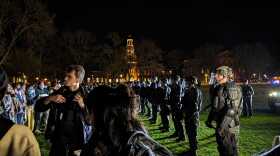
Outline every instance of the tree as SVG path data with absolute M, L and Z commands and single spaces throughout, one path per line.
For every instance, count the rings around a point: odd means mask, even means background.
M 247 73 L 248 73 L 247 78 L 252 73 L 262 73 L 267 71 L 272 64 L 273 59 L 272 58 L 270 54 L 270 51 L 261 43 L 256 43 L 254 44 L 247 44 L 239 45 L 233 48 L 233 51 L 236 58 L 237 61 L 238 59 L 238 67 L 245 70 L 243 71 Z
M 182 73 L 182 67 L 185 57 L 186 59 L 186 55 L 185 51 L 179 50 L 180 49 L 175 49 L 170 51 L 169 50 L 166 54 L 165 52 L 164 59 L 164 63 L 166 68 L 169 69 L 174 70 L 180 73 L 181 71 Z
M 21 68 L 19 67 L 23 65 L 17 63 L 15 64 L 7 63 L 12 61 L 11 56 L 21 56 L 26 53 L 28 57 L 33 57 L 29 61 L 30 68 L 36 64 L 36 66 L 38 62 L 37 58 L 41 62 L 40 58 L 40 54 L 42 54 L 44 47 L 47 43 L 45 39 L 54 34 L 53 19 L 48 13 L 45 6 L 42 2 L 34 0 L 25 0 L 21 1 L 7 0 L 2 0 L 0 7 L 0 36 L 1 40 L 0 45 L 0 52 L 1 58 L 0 63 L 1 65 L 10 66 L 8 68 L 14 71 Z M 17 54 L 22 53 L 24 54 Z
M 7 70 L 11 73 L 16 74 L 19 72 L 24 73 L 27 75 L 32 75 L 37 71 L 38 73 L 40 62 L 39 57 L 35 55 L 34 51 L 31 50 L 33 49 L 29 49 L 26 51 L 25 49 L 15 48 L 14 49 L 15 53 L 11 53 L 11 58 L 13 59 L 9 59 L 6 64 L 6 70 Z
M 76 64 L 80 64 L 85 66 L 90 60 L 93 55 L 92 53 L 94 53 L 96 41 L 96 36 L 92 33 L 79 30 L 80 31 L 70 32 L 65 32 L 62 34 L 61 41 L 63 45 L 62 45 L 65 50 L 65 51 L 64 55 L 68 56 L 70 60 L 69 62 Z
M 163 60 L 163 56 L 162 58 L 163 52 L 164 51 L 151 40 L 143 40 L 143 41 L 138 44 L 137 43 L 136 49 L 135 51 L 138 59 L 138 63 L 140 70 L 140 72 L 148 75 L 149 76 L 155 76 L 159 74 L 163 69 L 164 71 Z
M 215 60 L 219 52 L 223 52 L 221 51 L 225 48 L 221 45 L 213 44 L 206 43 L 193 51 L 194 57 L 195 59 L 199 59 L 201 61 L 200 68 L 200 69 L 205 68 L 210 68 L 214 66 L 215 66 Z
M 111 74 L 112 77 L 117 77 L 119 74 L 127 72 L 127 65 L 126 54 L 125 41 L 118 32 L 110 32 L 106 34 L 104 39 L 103 40 L 104 42 L 98 45 L 96 49 L 95 54 L 94 60 L 92 60 L 98 68 L 98 70 L 101 70 L 106 72 L 107 73 Z

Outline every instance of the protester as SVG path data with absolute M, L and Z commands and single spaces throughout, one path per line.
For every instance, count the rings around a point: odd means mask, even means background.
M 47 124 L 48 114 L 49 116 L 49 111 L 47 110 L 43 112 L 41 112 L 35 111 L 35 123 L 33 132 L 36 133 L 42 133 L 41 129 L 42 130 L 44 131 L 44 130 Z M 40 99 L 49 95 L 49 92 L 44 83 L 44 81 L 41 81 L 35 91 L 36 95 L 36 101 L 38 101 Z
M 3 156 L 39 156 L 41 155 L 38 143 L 37 142 L 35 137 L 31 131 L 26 127 L 22 125 L 13 124 L 13 122 L 12 121 L 5 118 L 1 115 L 0 116 L 0 155 Z M 6 93 L 6 92 L 8 84 L 8 78 L 6 72 L 2 69 L 0 69 L 0 98 L 1 100 Z
M 26 113 L 26 106 L 27 100 L 26 102 L 25 92 L 23 86 L 23 84 L 21 83 L 17 83 L 15 91 L 15 95 L 17 102 L 17 107 L 16 118 L 16 122 L 17 124 L 21 124 L 24 125 L 26 120 L 25 111 Z
M 27 115 L 27 127 L 28 127 L 32 130 L 34 129 L 35 119 L 34 114 L 35 116 L 34 107 L 34 106 L 36 102 L 36 94 L 35 87 L 34 85 L 30 85 L 27 90 L 27 113 L 26 111 Z
M 72 156 L 76 152 L 81 149 L 85 142 L 84 137 L 84 132 L 83 123 L 88 123 L 84 121 L 87 116 L 87 107 L 84 102 L 86 99 L 86 93 L 80 85 L 83 81 L 85 73 L 85 71 L 83 67 L 79 65 L 70 65 L 66 70 L 64 86 L 59 89 L 49 96 L 48 97 L 44 97 L 38 100 L 35 106 L 35 111 L 42 112 L 46 111 L 50 109 L 50 111 L 47 128 L 45 133 L 46 139 L 50 139 L 51 144 L 52 143 L 51 147 L 50 156 Z
M 91 138 L 89 142 L 83 150 L 81 155 L 84 156 L 110 156 L 112 155 L 117 156 L 146 155 L 150 156 L 155 155 L 161 155 L 168 156 L 173 154 L 169 151 L 151 138 L 147 133 L 145 129 L 142 125 L 137 119 L 137 116 L 139 104 L 136 101 L 134 92 L 131 89 L 124 85 L 120 85 L 116 88 L 111 88 L 107 86 L 101 86 L 96 88 L 89 94 L 88 99 L 88 107 L 90 112 L 95 129 Z
M 8 83 L 7 90 L 7 91 L 2 100 L 2 104 L 3 110 L 2 116 L 14 122 L 15 122 L 15 107 L 13 98 L 15 95 L 15 93 L 11 85 L 9 84 Z

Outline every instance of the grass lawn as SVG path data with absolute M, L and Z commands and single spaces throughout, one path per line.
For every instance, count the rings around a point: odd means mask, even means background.
M 243 156 L 249 156 L 260 152 L 267 149 L 271 148 L 272 142 L 275 135 L 280 135 L 280 116 L 269 114 L 257 114 L 251 118 L 241 118 L 241 124 L 239 145 L 240 155 Z M 160 118 L 158 119 L 157 124 L 151 125 L 145 117 L 139 117 L 144 124 L 152 137 L 153 138 L 172 151 L 174 155 L 179 155 L 189 149 L 188 141 L 180 142 L 176 142 L 174 138 L 168 138 L 174 131 L 173 124 L 171 124 L 171 132 L 161 133 L 159 129 L 160 125 Z M 198 155 L 205 156 L 214 156 L 218 155 L 216 147 L 215 137 L 208 137 L 214 134 L 214 130 L 206 127 L 204 123 L 207 117 L 207 113 L 202 113 L 200 120 L 201 120 L 200 125 L 198 132 L 198 136 L 199 146 Z M 49 146 L 42 135 L 36 137 L 40 145 L 41 151 L 43 156 L 48 156 Z
M 280 134 L 280 116 L 269 114 L 258 114 L 251 118 L 241 118 L 241 125 L 239 143 L 239 151 L 240 155 L 245 156 L 250 156 L 259 153 L 264 150 L 271 148 L 272 143 L 274 136 Z M 188 138 L 187 141 L 181 142 L 176 142 L 175 137 L 173 140 L 167 137 L 174 132 L 173 123 L 172 125 L 171 132 L 165 133 L 161 133 L 158 127 L 159 127 L 160 119 L 156 122 L 159 124 L 150 125 L 146 118 L 141 118 L 149 132 L 152 137 L 153 138 L 172 151 L 174 155 L 179 155 L 189 149 Z M 205 156 L 209 155 L 214 156 L 219 155 L 216 147 L 216 142 L 215 137 L 211 137 L 212 134 L 214 134 L 214 130 L 206 127 L 204 123 L 207 117 L 207 113 L 202 113 L 200 120 L 200 126 L 198 132 L 198 138 L 199 146 L 198 155 Z

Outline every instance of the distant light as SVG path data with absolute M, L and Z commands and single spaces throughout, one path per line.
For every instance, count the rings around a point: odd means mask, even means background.
M 279 95 L 280 94 L 276 92 L 272 92 L 268 95 L 271 97 L 275 97 Z
M 43 80 L 47 81 L 49 79 L 46 78 Z
M 280 84 L 280 80 L 272 80 L 272 84 L 275 85 L 279 85 Z
M 39 80 L 39 77 L 34 78 L 37 80 Z

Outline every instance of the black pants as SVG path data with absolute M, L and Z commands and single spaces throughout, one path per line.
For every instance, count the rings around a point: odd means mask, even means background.
M 247 116 L 252 116 L 253 112 L 252 103 L 252 96 L 244 96 L 243 99 L 243 107 L 244 115 Z
M 238 156 L 237 141 L 237 137 L 235 133 L 231 133 L 230 131 L 226 130 L 222 131 L 219 129 L 217 129 L 216 132 L 216 140 L 218 145 L 218 149 L 220 156 Z
M 182 122 L 182 112 L 180 112 L 180 110 L 176 108 L 172 108 L 172 113 L 171 111 L 172 117 L 172 119 L 174 124 L 175 132 L 178 136 L 180 138 L 184 138 L 185 136 L 184 137 L 184 132 Z
M 67 140 L 66 142 L 67 139 L 59 138 L 57 139 L 54 140 L 56 141 L 52 141 L 52 144 L 49 156 L 75 156 L 74 153 L 74 151 L 78 149 L 77 148 L 75 149 L 72 146 L 71 148 L 67 142 L 66 144 Z
M 150 113 L 152 112 L 151 109 L 151 104 L 149 100 L 147 99 L 146 98 L 145 104 L 146 110 L 147 108 L 146 116 L 151 117 L 152 114 Z
M 144 114 L 145 112 L 145 108 L 146 98 L 142 97 L 140 97 L 141 105 L 140 104 L 141 110 L 141 114 Z
M 157 118 L 158 106 L 155 101 L 154 103 L 153 101 L 152 106 L 152 119 L 151 120 L 155 122 L 157 121 Z
M 194 151 L 198 149 L 197 133 L 198 123 L 198 118 L 185 118 L 185 127 L 186 133 L 188 136 L 190 148 L 190 150 Z
M 34 127 L 33 132 L 35 132 L 35 130 L 39 130 L 41 128 L 42 116 L 42 112 L 39 112 L 35 111 L 35 117 L 34 121 L 35 119 L 34 123 Z
M 162 123 L 163 124 L 163 128 L 167 130 L 169 129 L 169 119 L 168 121 L 169 110 L 167 106 L 167 103 L 165 103 L 160 106 L 161 108 L 160 114 Z

